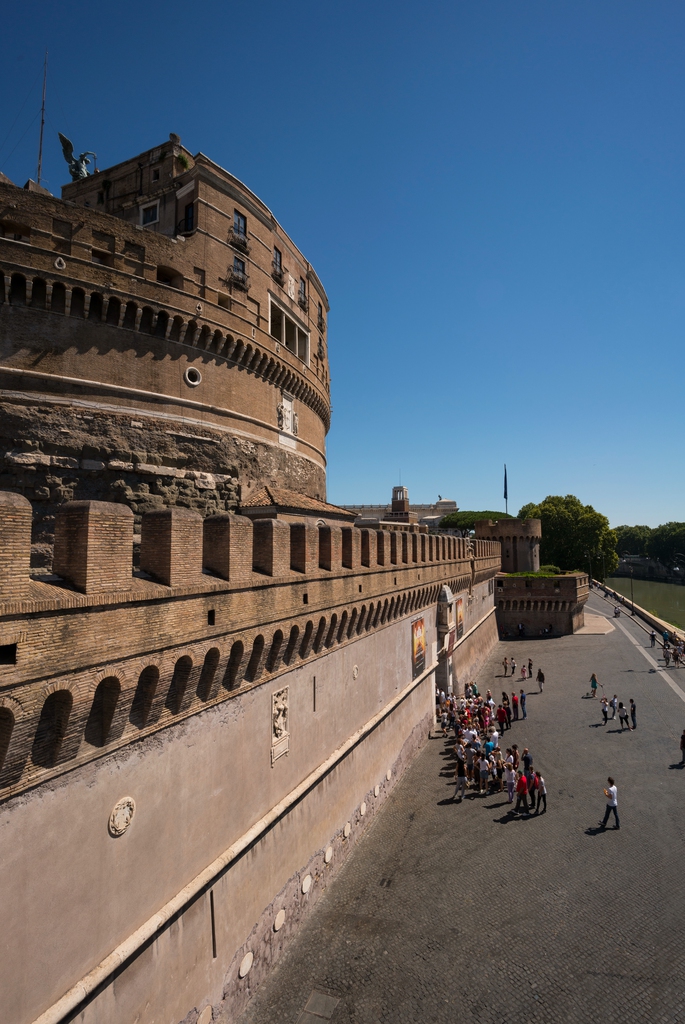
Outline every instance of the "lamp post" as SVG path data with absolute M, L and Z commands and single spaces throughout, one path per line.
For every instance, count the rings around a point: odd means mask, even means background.
M 630 567 L 631 591 L 631 615 L 634 616 L 635 614 L 634 607 L 633 584 L 633 578 L 634 568 L 631 562 Z M 623 558 L 630 557 L 629 553 L 624 553 Z

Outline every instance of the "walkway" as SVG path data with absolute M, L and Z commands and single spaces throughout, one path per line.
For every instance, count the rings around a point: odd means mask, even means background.
M 528 721 L 516 723 L 505 739 L 529 746 L 548 783 L 548 814 L 524 819 L 510 817 L 505 796 L 479 797 L 469 794 L 461 806 L 452 802 L 452 761 L 449 746 L 442 738 L 432 739 L 403 778 L 383 811 L 240 1020 L 240 1024 L 346 1024 L 466 1022 L 476 1024 L 685 1022 L 685 987 L 683 821 L 685 774 L 679 770 L 679 737 L 685 724 L 685 702 L 648 660 L 648 637 L 624 613 L 611 633 L 499 644 L 478 680 L 480 688 L 502 694 L 501 659 L 513 652 L 519 665 L 529 657 L 544 670 L 547 682 L 542 696 L 528 683 Z M 599 701 L 584 697 L 593 670 L 609 695 L 636 700 L 638 730 L 622 734 L 617 720 L 602 728 Z M 602 790 L 609 773 L 618 784 L 621 831 L 596 829 L 606 805 Z M 592 594 L 589 611 L 611 616 L 611 605 Z M 685 668 L 665 673 L 685 695 Z

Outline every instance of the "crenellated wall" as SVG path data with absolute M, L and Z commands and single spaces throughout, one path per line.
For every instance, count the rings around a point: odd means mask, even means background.
M 4 576 L 0 600 L 0 651 L 7 651 L 0 667 L 0 708 L 4 708 L 3 742 L 0 751 L 0 793 L 14 792 L 171 724 L 233 694 L 290 670 L 294 665 L 324 657 L 331 650 L 434 603 L 444 581 L 456 592 L 471 590 L 499 569 L 499 547 L 492 542 L 345 527 L 318 527 L 275 520 L 255 521 L 227 513 L 206 517 L 182 507 L 143 514 L 139 570 L 132 569 L 133 517 L 127 506 L 101 502 L 67 502 L 57 513 L 54 576 L 29 576 L 30 503 L 18 495 L 0 491 L 0 547 L 13 571 Z
M 503 572 L 537 572 L 540 568 L 541 521 L 537 519 L 522 520 L 509 518 L 496 521 L 480 521 L 475 523 L 475 533 L 477 538 L 497 541 L 501 546 L 502 568 Z

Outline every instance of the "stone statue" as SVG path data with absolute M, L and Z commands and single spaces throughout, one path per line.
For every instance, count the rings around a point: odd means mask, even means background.
M 91 162 L 86 158 L 91 155 L 97 160 L 97 155 L 90 150 L 80 154 L 78 158 L 74 158 L 73 145 L 69 139 L 65 137 L 62 133 L 58 133 L 62 148 L 64 157 L 68 164 L 72 180 L 75 181 L 81 180 L 89 176 L 87 166 Z
M 288 713 L 289 709 L 288 692 L 288 687 L 286 687 L 272 694 L 272 719 L 273 737 L 272 742 L 276 742 L 288 733 Z

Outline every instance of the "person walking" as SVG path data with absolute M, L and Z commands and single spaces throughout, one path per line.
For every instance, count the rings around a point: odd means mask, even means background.
M 611 813 L 613 812 L 616 822 L 615 828 L 620 829 L 620 823 L 617 808 L 617 789 L 613 777 L 608 777 L 609 788 L 604 788 L 603 791 L 607 799 L 607 804 L 603 820 L 599 823 L 602 828 L 605 828 Z
M 525 661 L 521 669 L 521 678 L 525 681 L 527 677 L 527 667 L 525 663 Z
M 618 703 L 617 696 L 618 695 L 614 694 L 609 703 L 612 709 L 611 720 L 615 719 Z
M 536 814 L 540 814 L 540 807 L 543 803 L 543 813 L 547 811 L 546 796 L 547 795 L 545 781 L 540 772 L 536 772 L 537 784 L 537 803 Z
M 459 744 L 457 748 L 457 762 L 455 774 L 456 782 L 456 787 L 454 799 L 457 802 L 461 802 L 465 793 L 466 787 L 466 774 L 465 757 L 463 745 Z
M 604 695 L 601 700 L 601 710 L 603 717 L 603 725 L 606 726 L 608 719 L 608 703 L 607 699 Z
M 669 667 L 670 663 L 671 653 L 668 647 L 664 646 L 663 655 L 666 667 Z
M 539 667 L 536 679 L 538 683 L 539 687 L 539 692 L 542 693 L 544 688 L 545 677 L 543 672 Z
M 525 815 L 529 814 L 527 794 L 528 789 L 526 779 L 523 772 L 519 770 L 516 785 L 517 800 L 515 808 L 515 813 L 518 813 L 522 806 Z
M 511 674 L 512 678 L 515 674 L 516 670 L 516 662 L 514 658 L 512 657 L 510 664 L 511 664 Z
M 484 752 L 478 760 L 479 778 L 479 792 L 483 792 L 484 795 L 487 795 L 490 764 Z
M 685 764 L 685 731 L 684 729 L 680 740 L 681 760 L 681 764 Z
M 592 698 L 596 697 L 598 686 L 598 682 L 594 671 L 591 676 L 590 682 L 591 694 Z
M 504 676 L 506 677 L 508 676 L 509 666 L 509 660 L 506 656 L 502 662 L 504 670 Z
M 514 721 L 518 721 L 519 717 L 519 701 L 518 697 L 514 691 L 512 697 L 513 717 Z
M 654 630 L 652 630 L 650 634 L 650 645 L 653 649 L 654 648 L 656 644 L 656 634 Z
M 526 700 L 526 695 L 525 691 L 522 687 L 520 691 L 520 696 L 519 700 L 523 719 L 527 719 Z
M 628 720 L 628 710 L 624 707 L 623 702 L 619 702 L 618 709 L 619 720 L 621 725 L 621 731 L 625 730 L 624 729 L 624 723 L 628 730 L 631 731 L 631 727 Z
M 630 699 L 630 714 L 632 722 L 632 727 L 634 731 L 636 728 L 636 705 L 633 699 Z
M 533 674 L 533 664 L 532 659 L 529 658 L 528 663 L 528 677 L 531 681 L 532 680 Z

